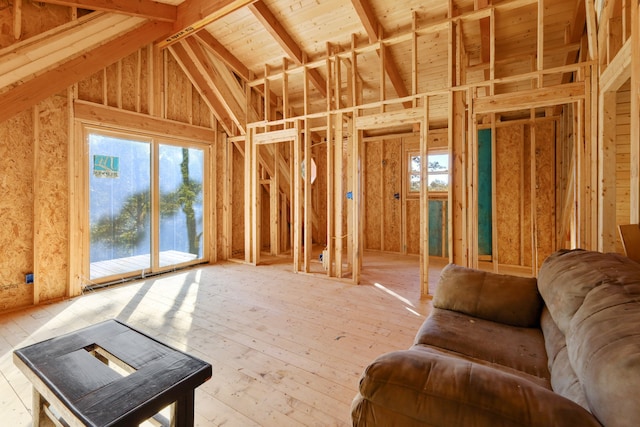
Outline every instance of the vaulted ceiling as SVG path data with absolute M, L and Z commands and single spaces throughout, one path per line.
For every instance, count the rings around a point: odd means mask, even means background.
M 450 18 L 460 16 L 458 36 L 464 53 L 467 80 L 486 80 L 492 71 L 495 78 L 527 73 L 540 64 L 536 52 L 543 51 L 541 63 L 545 69 L 575 62 L 580 40 L 585 28 L 584 0 L 553 0 L 540 5 L 534 0 L 450 0 L 406 0 L 402 1 L 372 0 L 41 0 L 39 2 L 79 8 L 79 18 L 0 50 L 0 121 L 84 78 L 144 46 L 154 42 L 159 49 L 169 49 L 204 97 L 225 129 L 244 132 L 247 117 L 244 85 L 258 87 L 256 82 L 273 73 L 321 61 L 339 52 L 374 46 L 359 57 L 357 68 L 364 98 L 379 99 L 381 89 L 385 99 L 404 98 L 411 94 L 450 87 L 448 54 L 451 43 L 447 34 Z M 327 95 L 326 68 L 313 66 L 307 69 L 310 96 L 321 106 Z M 301 108 L 302 81 L 293 81 L 289 83 L 291 108 Z M 411 40 L 421 28 L 420 41 L 416 43 L 418 64 L 412 64 Z M 282 89 L 276 79 L 270 90 L 280 95 Z M 19 19 L 20 0 L 14 0 L 14 15 Z M 421 78 L 414 78 L 411 71 L 421 69 Z M 495 69 L 488 68 L 493 50 Z M 488 13 L 472 16 L 485 10 L 496 16 L 490 21 Z M 381 72 L 386 83 L 380 90 Z

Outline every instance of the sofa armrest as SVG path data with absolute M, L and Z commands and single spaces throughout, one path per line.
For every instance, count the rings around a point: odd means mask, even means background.
M 380 425 L 423 425 L 446 427 L 464 426 L 487 427 L 526 426 L 549 427 L 600 426 L 596 419 L 586 410 L 573 402 L 525 379 L 494 368 L 426 348 L 414 348 L 385 354 L 379 357 L 365 369 L 360 381 L 359 393 L 352 405 L 353 426 Z M 399 419 L 405 420 L 400 424 Z
M 480 318 L 520 327 L 538 327 L 539 325 L 543 301 L 538 291 L 536 278 L 499 274 L 463 267 L 453 264 L 449 264 L 442 270 L 433 301 L 434 307 L 456 311 Z

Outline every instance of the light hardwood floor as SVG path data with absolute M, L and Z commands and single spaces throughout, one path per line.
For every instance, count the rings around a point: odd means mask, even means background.
M 359 286 L 315 274 L 294 274 L 289 259 L 271 260 L 268 265 L 253 267 L 235 263 L 224 263 L 191 269 L 89 293 L 83 296 L 56 303 L 0 315 L 0 424 L 14 427 L 31 426 L 31 385 L 13 365 L 12 350 L 16 348 L 89 325 L 108 318 L 117 318 L 169 344 L 210 362 L 213 367 L 213 378 L 196 390 L 196 426 L 346 426 L 350 424 L 350 403 L 356 392 L 359 377 L 365 366 L 375 357 L 384 352 L 409 347 L 418 328 L 431 308 L 430 298 L 420 298 L 418 280 L 418 258 L 379 253 L 367 253 L 364 263 L 363 284 Z M 430 279 L 434 284 L 443 263 L 431 262 Z

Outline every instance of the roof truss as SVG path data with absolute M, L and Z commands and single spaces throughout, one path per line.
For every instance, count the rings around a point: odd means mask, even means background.
M 135 1 L 127 0 L 40 0 L 41 3 L 48 3 L 91 10 L 112 12 L 141 17 L 153 20 L 168 22 L 172 22 L 176 21 L 177 15 L 177 7 L 171 5 L 160 3 L 150 0 L 139 0 Z

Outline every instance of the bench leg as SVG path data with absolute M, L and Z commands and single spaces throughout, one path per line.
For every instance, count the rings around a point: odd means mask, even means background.
M 194 424 L 194 398 L 195 390 L 191 390 L 175 402 L 172 406 L 171 427 L 192 427 Z
M 39 392 L 33 387 L 32 411 L 33 427 L 45 427 L 54 426 L 53 422 L 49 418 L 45 411 L 45 408 L 48 404 Z

